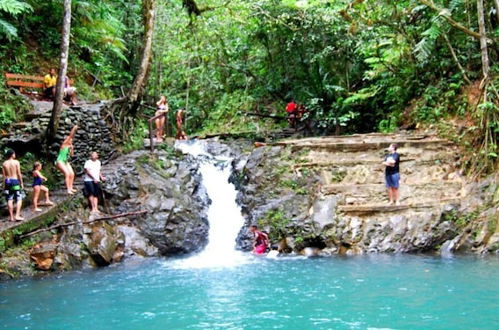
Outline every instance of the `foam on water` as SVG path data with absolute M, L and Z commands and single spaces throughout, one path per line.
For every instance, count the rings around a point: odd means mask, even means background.
M 190 141 L 188 142 L 177 142 L 176 148 L 184 152 L 200 158 L 200 172 L 202 176 L 202 183 L 211 201 L 207 214 L 210 228 L 209 229 L 208 243 L 205 249 L 200 253 L 189 258 L 177 260 L 166 265 L 170 267 L 185 269 L 192 268 L 203 268 L 232 267 L 249 262 L 254 259 L 245 253 L 235 250 L 235 239 L 244 222 L 240 209 L 236 202 L 236 198 L 237 192 L 233 184 L 229 183 L 229 178 L 231 174 L 231 158 L 223 157 L 214 157 L 206 152 L 206 145 L 204 141 Z

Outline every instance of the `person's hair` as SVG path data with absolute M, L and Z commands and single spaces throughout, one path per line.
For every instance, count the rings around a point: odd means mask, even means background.
M 252 225 L 249 227 L 253 228 L 258 229 L 258 226 L 256 225 Z
M 15 151 L 11 149 L 8 149 L 5 153 L 5 157 L 8 159 L 10 159 L 15 153 Z
M 33 164 L 33 168 L 32 171 L 38 170 L 36 169 L 43 164 L 40 163 L 42 162 L 37 161 Z
M 391 146 L 395 149 L 393 150 L 397 150 L 398 146 L 396 143 L 392 143 Z

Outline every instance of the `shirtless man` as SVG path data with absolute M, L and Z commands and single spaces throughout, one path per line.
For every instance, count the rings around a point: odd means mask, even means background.
M 7 199 L 10 218 L 10 221 L 21 221 L 25 219 L 20 216 L 20 212 L 22 207 L 22 196 L 21 191 L 24 187 L 20 167 L 20 163 L 15 159 L 16 157 L 14 150 L 8 150 L 6 153 L 7 160 L 3 163 L 2 171 L 5 182 L 5 189 L 4 193 Z M 17 205 L 15 218 L 14 215 L 14 200 Z

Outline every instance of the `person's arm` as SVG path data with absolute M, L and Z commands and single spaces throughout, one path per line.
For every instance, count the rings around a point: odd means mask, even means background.
M 20 168 L 20 164 L 21 163 L 17 162 L 16 167 L 17 174 L 20 182 L 21 184 L 21 188 L 24 189 L 24 187 L 22 175 Z
M 85 172 L 94 182 L 98 182 L 98 180 L 94 177 L 93 176 L 90 172 L 88 168 L 84 168 Z
M 40 171 L 36 170 L 35 172 L 42 180 L 46 181 L 48 180 Z
M 5 184 L 5 180 L 7 176 L 6 177 L 6 172 L 4 167 L 2 165 L 2 175 L 4 180 L 3 180 Z

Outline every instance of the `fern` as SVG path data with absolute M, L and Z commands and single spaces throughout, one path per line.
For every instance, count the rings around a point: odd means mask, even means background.
M 463 5 L 464 1 L 462 0 L 451 0 L 449 4 L 449 8 L 450 12 L 453 12 L 458 9 Z
M 6 36 L 7 36 L 8 39 L 10 39 L 17 36 L 17 29 L 12 25 L 6 21 L 1 19 L 0 20 L 0 35 L 2 34 Z
M 421 62 L 425 62 L 429 59 L 434 47 L 436 39 L 442 34 L 442 22 L 440 18 L 436 17 L 433 21 L 431 26 L 426 30 L 422 33 L 423 38 L 417 43 L 413 51 L 417 59 Z
M 0 0 L 0 11 L 2 11 L 13 16 L 16 16 L 24 12 L 27 12 L 32 10 L 32 8 L 28 3 L 16 0 Z
M 16 0 L 0 0 L 0 13 L 2 12 L 8 15 L 16 16 L 24 12 L 32 11 L 32 7 L 27 3 Z M 10 40 L 13 38 L 17 37 L 17 30 L 15 26 L 8 22 L 4 19 L 0 18 L 0 35 L 4 35 Z

